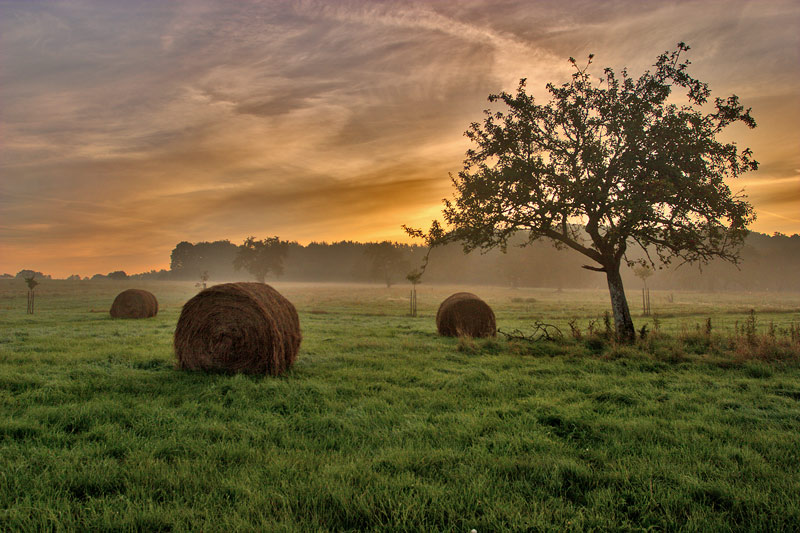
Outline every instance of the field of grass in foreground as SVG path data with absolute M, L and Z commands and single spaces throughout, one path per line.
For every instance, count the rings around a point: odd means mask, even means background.
M 182 303 L 197 291 L 191 284 L 44 282 L 37 290 L 37 314 L 25 316 L 25 285 L 18 280 L 0 282 L 0 530 L 400 531 L 609 530 L 796 531 L 800 526 L 800 364 L 794 359 L 763 361 L 670 350 L 650 353 L 582 342 L 522 344 L 499 339 L 468 342 L 437 337 L 432 319 L 440 299 L 459 288 L 477 292 L 495 308 L 501 330 L 526 329 L 535 319 L 553 323 L 567 332 L 570 318 L 583 327 L 608 308 L 603 292 L 430 287 L 420 289 L 420 317 L 405 317 L 407 289 L 358 286 L 275 284 L 299 309 L 304 338 L 297 364 L 287 376 L 278 379 L 179 372 L 173 369 L 172 335 Z M 709 295 L 676 293 L 670 302 L 656 293 L 653 303 L 666 334 L 691 334 L 710 316 L 717 332 L 730 332 L 755 308 L 762 331 L 770 321 L 780 329 L 800 319 L 800 295 Z M 116 293 L 133 285 L 154 291 L 162 307 L 157 318 L 115 321 L 106 313 Z

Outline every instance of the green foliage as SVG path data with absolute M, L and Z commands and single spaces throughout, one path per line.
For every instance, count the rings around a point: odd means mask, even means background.
M 579 252 L 596 263 L 584 267 L 607 273 L 618 337 L 631 342 L 636 337 L 618 271 L 631 243 L 639 246 L 648 259 L 653 249 L 663 264 L 674 259 L 706 262 L 715 257 L 736 262 L 749 223 L 756 218 L 751 205 L 731 192 L 724 180 L 758 168 L 749 149 L 739 150 L 735 143 L 720 142 L 716 137 L 729 125 L 740 121 L 752 129 L 757 124 L 735 96 L 715 99 L 711 113 L 703 109 L 711 93 L 707 85 L 688 74 L 689 62 L 680 56 L 690 48 L 680 42 L 675 51 L 660 54 L 653 68 L 634 80 L 624 69 L 619 76 L 609 67 L 596 84 L 588 72 L 592 57 L 583 69 L 570 59 L 576 70 L 570 81 L 559 86 L 549 83 L 550 102 L 539 104 L 527 92 L 524 78 L 515 93 L 490 94 L 489 101 L 505 104 L 504 111 L 487 111 L 483 123 L 473 122 L 465 135 L 476 145 L 467 151 L 463 169 L 453 180 L 456 191 L 453 201 L 445 200 L 444 217 L 451 230 L 446 232 L 436 221 L 426 235 L 419 230 L 407 229 L 412 236 L 424 237 L 431 246 L 450 241 L 462 242 L 465 250 L 505 247 L 520 230 L 526 232 L 530 243 L 542 237 Z M 669 99 L 675 89 L 686 91 L 687 104 L 677 105 Z
M 665 264 L 674 256 L 690 261 L 721 257 L 735 261 L 747 224 L 754 219 L 752 208 L 745 200 L 734 196 L 723 180 L 757 168 L 750 151 L 715 139 L 724 128 L 738 121 L 755 128 L 755 122 L 734 96 L 715 100 L 713 113 L 704 113 L 702 108 L 711 93 L 707 86 L 687 73 L 688 62 L 679 56 L 689 48 L 681 42 L 675 52 L 661 54 L 653 69 L 634 81 L 624 69 L 620 78 L 609 67 L 596 87 L 586 68 L 576 68 L 571 81 L 560 86 L 547 84 L 552 100 L 542 106 L 526 93 L 523 79 L 516 94 L 502 93 L 488 97 L 491 102 L 502 102 L 509 109 L 505 112 L 488 112 L 483 124 L 473 123 L 466 135 L 478 146 L 468 151 L 464 169 L 454 180 L 457 192 L 454 202 L 446 201 L 445 218 L 455 229 L 454 237 L 464 241 L 467 248 L 501 245 L 519 229 L 530 231 L 531 239 L 546 237 L 577 250 L 606 268 L 620 261 L 630 239 L 643 246 L 653 246 Z M 679 106 L 668 101 L 675 87 L 685 89 L 689 104 Z M 579 234 L 571 223 L 576 217 L 585 221 L 587 238 Z
M 747 318 L 744 323 L 743 332 L 748 345 L 753 346 L 756 344 L 757 338 L 756 330 L 757 328 L 757 321 L 755 309 L 751 309 L 749 314 Z
M 271 272 L 277 276 L 282 275 L 284 270 L 283 264 L 289 247 L 288 241 L 281 241 L 277 236 L 269 237 L 263 240 L 257 240 L 252 236 L 247 238 L 237 251 L 233 264 L 237 271 L 243 269 L 249 272 L 261 283 L 265 281 L 267 274 Z
M 33 291 L 35 288 L 39 283 L 37 280 L 35 280 L 34 276 L 31 276 L 24 279 L 27 286 L 30 291 Z

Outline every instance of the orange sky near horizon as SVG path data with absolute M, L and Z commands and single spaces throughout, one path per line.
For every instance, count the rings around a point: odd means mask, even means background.
M 545 98 L 544 84 L 565 82 L 571 72 L 567 58 L 595 54 L 596 74 L 606 65 L 638 76 L 662 52 L 685 40 L 690 46 L 691 74 L 711 85 L 712 97 L 736 93 L 760 125 L 753 131 L 737 126 L 725 135 L 752 149 L 762 168 L 729 184 L 734 191 L 744 189 L 759 216 L 752 230 L 800 234 L 800 4 L 793 1 L 664 2 L 518 1 L 347 1 L 83 0 L 28 2 L 0 0 L 0 273 L 14 274 L 25 267 L 58 277 L 122 271 L 134 273 L 169 267 L 169 254 L 178 242 L 275 236 L 299 242 L 348 240 L 408 240 L 400 225 L 427 226 L 441 211 L 441 199 L 453 193 L 448 173 L 459 171 L 468 143 L 463 134 L 471 121 L 481 120 L 490 93 L 514 89 L 523 76 L 534 95 Z

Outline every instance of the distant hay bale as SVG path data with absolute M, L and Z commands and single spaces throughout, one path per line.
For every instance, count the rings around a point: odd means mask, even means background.
M 110 310 L 110 315 L 114 318 L 147 318 L 156 316 L 158 309 L 158 302 L 154 295 L 148 291 L 139 289 L 129 289 L 118 294 L 114 301 Z
M 201 291 L 184 305 L 178 321 L 174 336 L 174 346 L 178 369 L 199 370 L 254 374 L 281 375 L 291 367 L 296 358 L 302 338 L 300 329 L 299 318 L 294 305 L 268 284 L 250 282 L 241 282 L 217 285 Z
M 449 336 L 491 337 L 496 335 L 496 325 L 495 316 L 490 306 L 473 293 L 459 292 L 450 296 L 442 302 L 438 310 L 436 318 L 437 329 L 440 335 Z

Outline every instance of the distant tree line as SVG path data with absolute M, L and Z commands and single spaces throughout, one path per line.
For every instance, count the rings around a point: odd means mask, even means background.
M 263 270 L 263 280 L 376 283 L 384 285 L 409 284 L 406 276 L 420 266 L 428 249 L 422 246 L 388 242 L 363 243 L 353 241 L 313 242 L 305 246 L 271 237 L 260 241 L 253 238 L 240 245 L 225 240 L 210 242 L 181 242 L 172 250 L 169 269 L 128 275 L 122 270 L 92 276 L 90 280 L 182 280 L 198 282 L 205 271 L 211 284 L 226 281 L 259 279 L 246 266 L 251 262 L 257 263 L 258 251 L 255 243 L 268 243 L 258 248 L 263 251 L 275 250 L 281 259 Z M 429 264 L 421 280 L 422 284 L 486 284 L 511 287 L 582 288 L 605 289 L 605 280 L 581 267 L 584 262 L 580 255 L 556 249 L 548 241 L 538 241 L 525 248 L 517 247 L 526 239 L 520 235 L 510 240 L 506 253 L 496 250 L 483 254 L 476 252 L 464 254 L 460 245 L 454 243 L 432 250 Z M 769 235 L 753 232 L 746 239 L 739 268 L 723 261 L 713 261 L 700 270 L 697 266 L 667 267 L 656 271 L 647 280 L 647 286 L 654 290 L 747 291 L 800 291 L 800 277 L 796 274 L 800 261 L 800 235 Z M 634 291 L 643 284 L 632 269 L 624 269 L 623 276 L 633 292 L 628 298 L 636 298 Z M 38 280 L 48 280 L 51 276 L 26 268 L 15 275 L 5 274 L 0 277 L 24 279 L 33 273 Z M 90 278 L 73 275 L 67 279 L 86 280 Z M 237 256 L 241 257 L 238 271 L 235 267 Z
M 6 278 L 25 279 L 31 278 L 46 279 L 52 279 L 50 275 L 40 272 L 29 269 L 23 269 L 13 276 L 9 274 L 4 274 L 0 277 Z
M 172 252 L 170 270 L 142 275 L 148 278 L 154 278 L 198 281 L 201 272 L 207 272 L 212 282 L 247 279 L 377 283 L 389 285 L 408 283 L 407 276 L 421 264 L 428 249 L 423 246 L 384 241 L 364 243 L 352 241 L 313 242 L 305 246 L 271 237 L 260 242 L 251 237 L 241 247 L 227 240 L 195 243 L 180 242 Z M 460 245 L 450 244 L 433 250 L 421 283 L 487 284 L 514 287 L 605 288 L 605 280 L 582 268 L 584 260 L 578 255 L 554 248 L 549 242 L 539 241 L 523 248 L 517 246 L 526 240 L 522 234 L 510 239 L 507 251 L 493 250 L 484 254 L 477 252 L 464 254 Z M 701 269 L 691 265 L 663 267 L 648 278 L 648 286 L 656 290 L 672 289 L 737 291 L 750 290 L 800 291 L 800 277 L 795 274 L 800 261 L 800 235 L 769 235 L 753 232 L 746 239 L 739 268 L 724 261 L 712 261 Z M 257 263 L 257 253 L 267 254 L 262 261 L 263 272 L 253 274 L 244 266 L 248 261 Z M 632 269 L 624 269 L 623 276 L 633 290 L 641 283 Z M 270 245 L 276 255 L 269 259 Z M 238 255 L 240 269 L 235 269 Z

